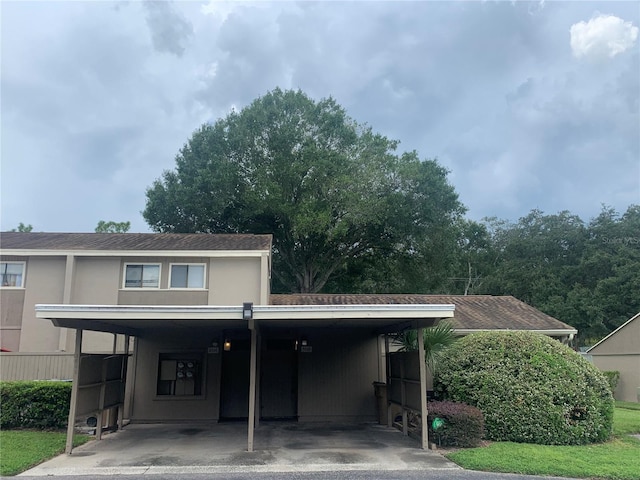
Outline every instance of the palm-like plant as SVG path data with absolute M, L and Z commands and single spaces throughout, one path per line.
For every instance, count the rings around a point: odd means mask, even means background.
M 427 328 L 425 328 L 423 336 L 424 340 L 425 360 L 427 366 L 433 373 L 443 350 L 457 339 L 453 326 L 447 322 L 442 322 L 435 326 Z M 417 330 L 407 330 L 394 335 L 392 340 L 395 344 L 400 345 L 399 351 L 414 351 L 418 349 L 417 334 Z

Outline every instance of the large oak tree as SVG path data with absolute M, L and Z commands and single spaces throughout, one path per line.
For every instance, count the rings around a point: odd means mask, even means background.
M 349 271 L 350 265 L 364 262 L 380 275 L 387 271 L 397 276 L 400 263 L 410 264 L 414 271 L 428 270 L 427 261 L 455 248 L 455 221 L 465 212 L 453 187 L 448 183 L 446 170 L 434 160 L 421 160 L 416 152 L 396 153 L 398 142 L 390 140 L 348 117 L 344 109 L 331 98 L 315 101 L 302 92 L 276 89 L 257 99 L 242 111 L 234 111 L 214 123 L 201 126 L 177 154 L 175 170 L 167 171 L 148 189 L 144 217 L 155 232 L 271 233 L 274 240 L 274 291 L 318 292 L 339 272 Z M 346 291 L 359 290 L 353 283 L 366 282 L 367 278 L 350 276 Z M 431 276 L 446 279 L 447 274 L 432 267 Z M 419 292 L 426 288 L 424 282 L 409 288 Z

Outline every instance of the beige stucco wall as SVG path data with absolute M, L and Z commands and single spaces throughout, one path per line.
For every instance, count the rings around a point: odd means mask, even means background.
M 245 302 L 261 303 L 261 289 L 262 281 L 268 281 L 268 279 L 261 279 L 261 258 L 211 258 L 209 273 L 209 290 L 208 303 L 212 305 L 240 305 Z
M 131 419 L 136 422 L 175 421 L 218 421 L 220 413 L 220 385 L 222 353 L 205 353 L 213 338 L 217 338 L 222 346 L 222 333 L 209 332 L 205 334 L 195 334 L 189 339 L 140 339 L 135 358 L 135 391 L 133 397 Z M 378 354 L 377 339 L 362 331 L 318 331 L 308 331 L 304 334 L 312 348 L 312 352 L 298 354 L 298 417 L 300 421 L 360 422 L 376 420 L 376 400 L 372 383 L 378 379 Z M 206 382 L 203 395 L 197 398 L 180 398 L 156 395 L 159 357 L 161 353 L 181 352 L 201 352 L 206 359 Z
M 634 320 L 629 322 L 599 344 L 589 350 L 589 354 L 593 355 L 610 354 L 633 354 L 640 355 L 640 316 Z
M 632 355 L 618 354 L 620 355 L 593 355 L 593 364 L 603 371 L 620 371 L 620 378 L 617 387 L 614 393 L 614 397 L 618 400 L 632 402 L 640 402 L 640 398 L 638 398 L 638 394 L 640 386 L 640 354 Z
M 298 413 L 300 421 L 376 421 L 376 409 L 373 382 L 378 380 L 378 365 L 379 357 L 376 337 L 362 331 L 324 330 L 310 330 L 305 334 L 313 351 L 309 353 L 300 353 L 298 376 Z
M 268 269 L 264 269 L 264 260 L 259 257 L 244 258 L 172 257 L 62 257 L 33 257 L 19 259 L 26 260 L 25 289 L 0 289 L 1 312 L 0 339 L 4 348 L 26 352 L 74 352 L 74 331 L 54 327 L 50 321 L 35 318 L 34 306 L 39 303 L 60 303 L 106 305 L 120 304 L 125 305 L 239 305 L 244 302 L 265 303 L 268 298 Z M 203 290 L 174 290 L 168 288 L 170 267 L 174 263 L 204 263 L 206 267 L 206 284 Z M 128 263 L 161 263 L 160 289 L 123 289 L 124 266 Z M 89 352 L 110 352 L 113 345 L 113 335 L 86 331 L 83 336 L 83 350 Z M 65 278 L 72 280 L 65 291 Z M 123 341 L 120 337 L 118 344 L 120 349 Z
M 169 339 L 163 340 L 139 339 L 135 359 L 135 390 L 132 401 L 132 420 L 138 422 L 199 420 L 204 421 L 217 421 L 219 416 L 220 354 L 207 354 L 207 348 L 211 343 L 211 336 L 193 335 L 192 339 Z M 202 396 L 190 398 L 184 397 L 156 396 L 159 354 L 173 352 L 201 352 L 205 360 L 205 376 L 206 380 Z
M 78 304 L 111 305 L 117 302 L 119 288 L 121 280 L 121 259 L 110 257 L 76 257 L 71 303 Z
M 28 262 L 25 279 L 26 284 L 20 343 L 20 352 L 58 352 L 60 331 L 50 321 L 36 318 L 34 306 L 39 303 L 49 303 L 54 304 L 63 302 L 63 297 L 65 276 L 66 258 L 62 257 L 31 257 Z
M 121 263 L 120 258 L 104 257 L 75 257 L 70 302 L 72 304 L 111 305 L 116 303 L 119 283 L 120 267 Z M 114 336 L 108 333 L 85 331 L 83 334 L 82 351 L 93 353 L 104 353 L 111 352 L 113 348 Z M 61 335 L 60 350 L 73 352 L 75 347 L 75 331 L 67 329 L 61 329 Z M 118 348 L 123 349 L 123 340 L 121 335 L 118 341 Z
M 208 294 L 206 291 L 191 291 L 187 290 L 181 291 L 175 291 L 163 289 L 123 289 L 118 292 L 116 304 L 123 305 L 206 305 Z
M 588 352 L 592 356 L 593 362 L 601 371 L 620 371 L 620 379 L 614 395 L 617 400 L 636 402 L 640 401 L 638 397 L 638 388 L 640 388 L 640 317 L 636 317 L 630 321 Z

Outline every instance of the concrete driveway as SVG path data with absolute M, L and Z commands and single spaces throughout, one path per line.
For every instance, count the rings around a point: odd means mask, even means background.
M 357 425 L 313 424 L 286 422 L 263 422 L 255 431 L 254 452 L 246 452 L 247 423 L 159 425 L 132 424 L 120 431 L 103 436 L 102 441 L 93 441 L 75 449 L 71 456 L 62 455 L 23 473 L 24 476 L 69 475 L 157 474 L 186 473 L 311 472 L 353 470 L 459 470 L 460 468 L 437 453 L 420 449 L 417 441 L 404 436 L 397 430 L 374 424 Z

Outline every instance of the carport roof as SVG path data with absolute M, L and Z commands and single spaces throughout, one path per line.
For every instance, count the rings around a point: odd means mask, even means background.
M 187 306 L 141 305 L 97 305 L 37 304 L 36 317 L 51 320 L 56 326 L 70 328 L 142 336 L 149 332 L 164 329 L 183 331 L 187 329 L 249 328 L 248 320 L 243 318 L 242 306 L 191 305 Z M 327 328 L 368 328 L 381 333 L 399 331 L 408 328 L 428 327 L 434 324 L 437 319 L 453 317 L 455 306 L 450 304 L 403 304 L 304 305 L 253 305 L 253 320 L 262 326 L 271 327 L 283 326 L 290 328 L 316 327 Z
M 274 305 L 294 305 L 299 304 L 314 305 L 395 304 L 455 304 L 455 316 L 450 321 L 457 333 L 467 333 L 486 330 L 527 330 L 536 331 L 550 335 L 568 335 L 578 333 L 575 328 L 550 316 L 512 296 L 467 295 L 381 294 L 292 294 L 288 295 L 271 295 L 270 302 Z

